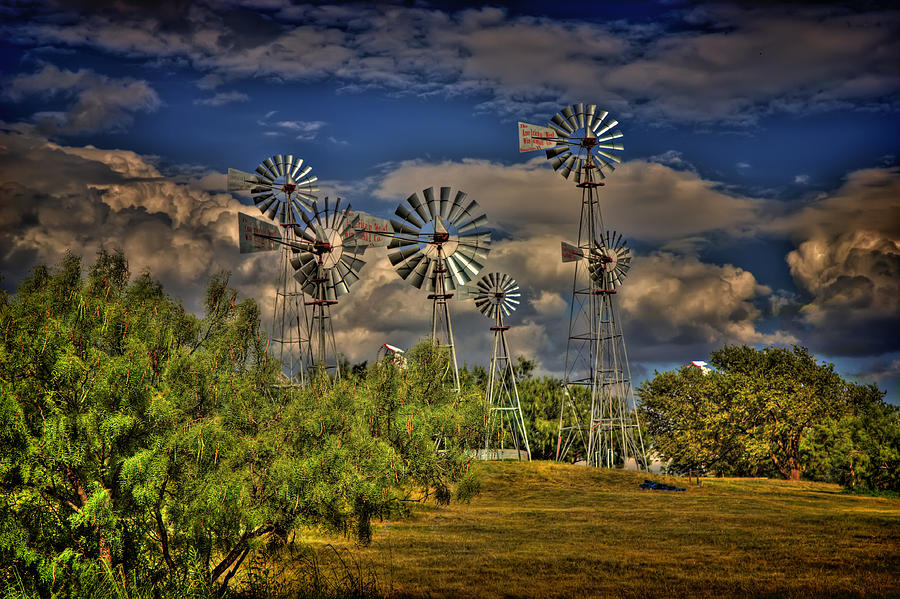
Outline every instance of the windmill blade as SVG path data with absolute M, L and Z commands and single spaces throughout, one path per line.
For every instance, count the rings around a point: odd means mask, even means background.
M 396 210 L 395 214 L 418 232 L 424 225 L 424 222 L 419 219 L 417 215 L 412 212 L 404 205 L 400 204 Z
M 566 161 L 572 156 L 571 152 L 567 150 L 567 151 L 557 156 L 556 158 L 552 159 L 551 164 L 554 170 L 559 170 Z
M 425 223 L 431 222 L 431 219 L 427 209 L 419 198 L 417 194 L 414 193 L 407 198 L 407 202 Z
M 576 161 L 574 172 L 574 178 L 577 183 L 580 183 L 582 179 L 583 166 L 585 162 L 585 160 L 579 157 Z
M 608 111 L 602 110 L 598 110 L 597 111 L 595 107 L 595 113 L 591 122 L 590 127 L 591 131 L 596 135 L 597 130 L 601 124 L 607 117 L 609 115 Z
M 451 187 L 441 187 L 440 192 L 440 205 L 439 214 L 442 219 L 446 220 L 448 215 L 449 208 L 451 204 L 450 199 Z
M 595 116 L 597 112 L 597 105 L 593 104 L 589 104 L 585 106 L 585 120 L 584 125 L 586 132 L 590 131 L 591 136 L 593 133 L 592 126 L 594 122 Z
M 391 225 L 395 233 L 403 234 L 404 235 L 408 235 L 414 238 L 418 237 L 420 229 L 406 224 L 396 219 L 390 219 Z M 394 240 L 396 242 L 396 236 Z M 391 243 L 394 244 L 393 240 Z
M 483 265 L 475 260 L 467 257 L 458 253 L 454 255 L 460 263 L 475 277 L 478 273 L 483 267 Z
M 478 228 L 483 227 L 487 224 L 488 220 L 485 214 L 483 214 L 462 225 L 457 228 L 458 233 L 462 236 L 467 232 L 474 229 Z
M 452 224 L 456 222 L 456 220 L 465 209 L 465 201 L 467 197 L 466 193 L 462 191 L 457 191 L 456 195 L 453 201 L 448 214 L 446 220 Z
M 303 166 L 303 159 L 298 157 L 295 159 L 292 157 L 293 166 L 289 173 L 292 179 L 296 180 L 302 178 L 301 169 Z
M 411 245 L 395 252 L 389 252 L 388 257 L 392 265 L 394 266 L 423 251 L 418 245 Z
M 336 265 L 336 269 L 340 272 L 342 278 L 345 282 L 349 288 L 352 284 L 359 280 L 359 277 L 354 270 L 349 267 L 343 259 Z
M 436 220 L 439 216 L 439 210 L 435 196 L 433 186 L 423 190 L 423 194 L 430 218 L 430 220 Z
M 568 179 L 568 177 L 571 172 L 576 159 L 575 155 L 571 155 L 565 162 L 559 172 L 564 178 Z
M 259 175 L 268 180 L 274 181 L 278 176 L 268 169 L 264 164 L 259 164 L 255 170 Z
M 573 131 L 578 129 L 578 123 L 574 115 L 573 108 L 572 106 L 567 106 L 560 112 L 566 121 L 571 127 Z
M 274 160 L 274 156 L 268 158 L 263 161 L 263 165 L 273 176 L 273 178 L 276 178 L 282 174 L 279 173 Z
M 547 159 L 551 159 L 565 153 L 570 152 L 569 146 L 561 144 L 554 147 L 545 151 Z
M 457 194 L 457 200 L 460 200 L 460 203 L 452 208 L 448 217 L 448 222 L 455 227 L 468 218 L 472 218 L 472 216 L 478 209 L 478 203 L 474 200 L 470 200 L 469 203 L 464 205 L 465 195 L 461 198 Z
M 444 263 L 445 267 L 450 274 L 455 283 L 459 285 L 464 285 L 471 281 L 472 279 L 464 269 L 458 262 L 458 257 L 452 255 L 444 259 Z
M 426 257 L 424 253 L 420 253 L 411 257 L 405 262 L 401 263 L 396 267 L 396 271 L 403 280 L 407 280 L 415 269 Z
M 609 122 L 602 126 L 600 126 L 596 132 L 596 137 L 599 138 L 603 137 L 606 133 L 614 127 L 619 124 L 615 119 L 611 119 Z M 621 135 L 617 136 L 621 138 Z
M 585 108 L 583 103 L 578 103 L 573 106 L 575 115 L 575 119 L 579 129 L 585 129 Z
M 276 210 L 276 218 L 278 222 L 285 223 L 294 221 L 290 204 L 286 202 L 282 202 L 277 205 Z
M 486 247 L 490 245 L 491 239 L 491 233 L 488 229 L 483 231 L 470 231 L 463 235 L 459 235 L 458 244 L 475 249 L 479 247 Z
M 560 137 L 568 138 L 574 131 L 574 128 L 570 126 L 570 125 L 560 113 L 558 113 L 551 118 L 551 125 L 549 125 L 555 129 L 557 128 L 552 125 L 559 127 L 558 132 L 560 133 Z
M 266 213 L 271 206 L 276 200 L 274 193 L 270 193 L 257 196 L 253 198 L 255 205 L 259 208 L 262 213 Z
M 477 292 L 474 299 L 477 307 L 487 318 L 497 318 L 499 314 L 508 315 L 518 308 L 520 294 L 518 285 L 514 279 L 505 273 L 488 273 L 480 278 L 476 285 Z
M 432 269 L 433 260 L 423 255 L 422 259 L 411 272 L 408 280 L 415 288 L 421 288 L 424 281 Z

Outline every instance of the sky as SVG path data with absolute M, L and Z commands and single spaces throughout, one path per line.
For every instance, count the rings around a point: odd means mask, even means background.
M 125 250 L 132 273 L 148 271 L 196 312 L 211 274 L 228 269 L 233 286 L 272 313 L 277 255 L 238 253 L 237 212 L 261 216 L 248 197 L 226 192 L 227 168 L 251 171 L 269 155 L 292 154 L 303 158 L 320 180 L 319 196 L 341 197 L 357 209 L 387 219 L 407 196 L 428 187 L 450 186 L 476 199 L 491 223 L 493 246 L 483 272 L 505 272 L 517 280 L 523 293 L 521 308 L 508 318 L 510 352 L 536 360 L 537 374 L 562 376 L 573 266 L 560 260 L 560 241 L 576 242 L 581 191 L 554 171 L 542 153 L 518 153 L 517 121 L 544 125 L 565 106 L 584 101 L 609 111 L 623 134 L 622 162 L 599 192 L 604 225 L 624 235 L 634 259 L 616 298 L 635 384 L 658 372 L 703 359 L 723 345 L 804 346 L 852 380 L 880 385 L 892 403 L 900 403 L 900 12 L 887 3 L 520 2 L 503 5 L 432 2 L 296 4 L 282 0 L 60 2 L 9 0 L 0 3 L 0 285 L 11 291 L 38 264 L 55 264 L 67 249 L 91 263 L 100 247 Z M 423 292 L 400 280 L 382 247 L 368 249 L 360 280 L 332 311 L 337 345 L 352 363 L 374 359 L 383 342 L 407 348 L 430 333 L 431 307 Z M 486 365 L 491 354 L 490 324 L 469 301 L 451 303 L 460 363 Z

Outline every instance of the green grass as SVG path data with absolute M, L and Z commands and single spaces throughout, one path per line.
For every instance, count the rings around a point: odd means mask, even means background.
M 448 507 L 423 506 L 409 519 L 378 524 L 370 547 L 354 548 L 350 542 L 336 544 L 376 577 L 380 594 L 404 597 L 900 597 L 900 499 L 871 497 L 844 494 L 837 485 L 757 479 L 704 479 L 702 486 L 688 486 L 685 479 L 655 477 L 688 490 L 682 492 L 640 490 L 645 474 L 594 469 L 550 463 L 475 463 L 482 480 L 482 492 L 469 503 L 455 503 Z

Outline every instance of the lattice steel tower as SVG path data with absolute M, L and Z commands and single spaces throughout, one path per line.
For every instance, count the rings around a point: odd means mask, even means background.
M 494 320 L 493 333 L 493 346 L 489 369 L 486 401 L 490 407 L 487 417 L 484 452 L 485 459 L 501 459 L 505 457 L 507 443 L 511 444 L 517 458 L 521 460 L 523 450 L 528 461 L 531 457 L 524 418 L 517 387 L 516 375 L 505 334 L 510 327 L 504 324 L 503 317 L 511 314 L 518 306 L 521 295 L 516 281 L 506 274 L 491 273 L 482 277 L 476 284 L 474 299 L 476 305 L 485 316 Z
M 290 262 L 292 251 L 290 245 L 297 241 L 295 232 L 303 207 L 311 207 L 316 197 L 313 192 L 318 191 L 317 177 L 311 174 L 311 167 L 303 164 L 303 159 L 289 154 L 278 154 L 267 158 L 257 166 L 255 173 L 248 173 L 235 169 L 228 169 L 227 186 L 228 191 L 249 193 L 254 203 L 264 215 L 278 222 L 283 231 L 279 241 L 281 247 L 271 331 L 271 338 L 275 353 L 282 364 L 282 372 L 292 384 L 305 384 L 307 376 L 306 367 L 310 350 L 309 341 L 309 321 L 301 290 L 294 278 Z
M 565 108 L 552 118 L 548 128 L 535 128 L 539 133 L 532 138 L 544 144 L 548 142 L 556 144 L 545 152 L 554 169 L 567 179 L 573 172 L 576 185 L 582 192 L 581 211 L 577 246 L 563 243 L 563 262 L 575 261 L 564 378 L 558 429 L 557 460 L 564 460 L 571 452 L 575 458 L 583 457 L 589 465 L 608 467 L 638 465 L 645 468 L 646 457 L 635 407 L 625 343 L 615 305 L 616 290 L 629 267 L 630 253 L 617 235 L 605 232 L 597 192 L 604 185 L 605 171 L 613 171 L 623 147 L 618 141 L 623 135 L 615 128 L 618 123 L 596 107 L 579 103 Z

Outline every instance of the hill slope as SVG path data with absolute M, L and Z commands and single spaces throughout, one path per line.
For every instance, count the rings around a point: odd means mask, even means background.
M 642 490 L 643 474 L 539 463 L 479 463 L 474 466 L 482 477 L 482 493 L 467 504 L 422 507 L 411 519 L 378 525 L 370 547 L 354 551 L 361 561 L 376 568 L 379 586 L 394 597 L 737 597 L 900 596 L 900 500 L 846 495 L 835 485 L 751 479 L 706 479 L 701 486 L 688 486 L 683 478 L 667 480 L 687 490 L 682 492 Z

